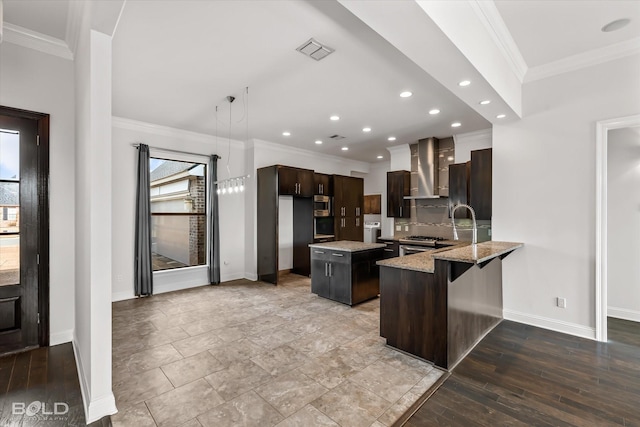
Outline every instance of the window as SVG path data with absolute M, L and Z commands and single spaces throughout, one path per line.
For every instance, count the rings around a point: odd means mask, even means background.
M 206 251 L 207 247 L 206 234 L 206 164 L 154 158 L 150 158 L 150 194 L 152 225 L 152 246 L 153 270 L 155 271 L 202 265 L 206 265 Z

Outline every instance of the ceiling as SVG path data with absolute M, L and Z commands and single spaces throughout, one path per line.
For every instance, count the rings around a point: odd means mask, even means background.
M 442 137 L 489 128 L 492 124 L 445 88 L 336 1 L 179 1 L 127 0 L 113 40 L 113 112 L 115 116 L 219 136 L 219 140 L 255 138 L 368 162 L 382 161 L 390 157 L 386 147 L 414 142 L 420 138 L 431 136 Z M 636 1 L 497 1 L 495 5 L 528 66 L 533 67 L 640 36 L 640 3 Z M 4 0 L 6 22 L 61 39 L 65 39 L 69 0 Z M 311 59 L 294 50 L 312 37 L 336 50 L 320 62 Z M 601 33 L 600 28 L 611 20 L 624 17 L 632 18 L 632 23 L 617 33 Z M 414 93 L 409 99 L 398 96 L 405 89 Z M 442 110 L 437 116 L 427 114 L 432 107 Z M 454 130 L 450 124 L 458 120 L 462 125 Z M 227 95 L 236 97 L 230 109 Z M 339 141 L 330 139 L 331 134 L 343 136 Z M 334 114 L 341 116 L 339 121 L 328 120 Z M 362 127 L 371 127 L 371 133 L 362 133 Z M 390 135 L 397 138 L 392 142 L 386 140 Z M 248 104 L 248 126 L 245 113 Z

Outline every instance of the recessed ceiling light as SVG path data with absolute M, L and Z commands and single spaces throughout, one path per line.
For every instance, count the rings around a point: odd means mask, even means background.
M 396 139 L 397 138 L 393 136 L 389 136 L 391 137 L 388 137 L 388 141 L 395 141 Z
M 461 123 L 459 122 L 455 122 L 451 124 L 451 127 L 460 127 L 461 125 Z
M 377 159 L 382 159 L 385 157 L 381 155 L 379 155 L 378 154 Z
M 324 142 L 321 140 L 316 140 L 315 143 L 316 144 L 320 145 L 321 144 Z
M 330 120 L 335 121 L 336 121 L 340 120 L 340 117 L 336 115 L 332 115 L 330 118 Z
M 361 130 L 364 132 L 370 132 L 371 130 L 371 128 L 369 127 L 365 127 Z
M 347 147 L 342 147 L 342 151 L 347 151 L 350 149 Z
M 496 118 L 501 119 L 506 117 L 506 115 L 504 114 L 500 114 L 496 116 Z
M 459 86 L 464 87 L 470 85 L 471 82 L 468 80 L 463 80 L 458 83 Z
M 616 31 L 624 27 L 630 23 L 630 19 L 624 18 L 622 19 L 618 19 L 608 23 L 608 24 L 604 25 L 601 29 L 602 32 L 611 32 Z
M 438 109 L 431 109 L 429 112 L 430 115 L 435 115 L 440 113 L 440 110 Z
M 484 100 L 480 102 L 480 105 L 487 105 L 491 103 L 491 101 L 489 100 Z
M 290 136 L 291 134 L 290 132 L 286 131 L 285 131 L 281 134 L 284 136 Z
M 400 93 L 400 97 L 401 97 L 405 98 L 410 97 L 412 96 L 412 92 L 409 91 L 405 91 Z

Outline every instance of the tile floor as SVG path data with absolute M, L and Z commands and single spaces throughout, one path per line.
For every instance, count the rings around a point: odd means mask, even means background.
M 114 426 L 216 426 L 346 426 L 390 426 L 414 402 L 436 382 L 443 372 L 428 364 L 386 347 L 379 333 L 379 299 L 351 307 L 310 294 L 310 279 L 290 274 L 278 286 L 241 280 L 113 304 L 113 387 L 119 412 L 111 418 Z

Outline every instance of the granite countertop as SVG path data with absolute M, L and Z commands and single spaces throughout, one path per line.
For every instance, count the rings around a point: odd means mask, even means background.
M 477 244 L 475 254 L 471 244 L 467 242 L 462 243 L 458 242 L 455 246 L 420 253 L 411 255 L 378 261 L 377 264 L 381 266 L 397 268 L 430 273 L 434 273 L 434 259 L 439 259 L 443 260 L 476 264 L 484 262 L 514 250 L 523 246 L 522 243 L 488 241 Z
M 336 237 L 332 234 L 315 234 L 314 237 L 314 239 L 333 238 Z
M 341 241 L 336 241 L 330 242 L 309 244 L 309 247 L 314 248 L 342 251 L 351 252 L 356 252 L 374 249 L 383 248 L 387 245 L 380 243 L 368 243 L 356 241 L 349 241 L 343 240 Z

